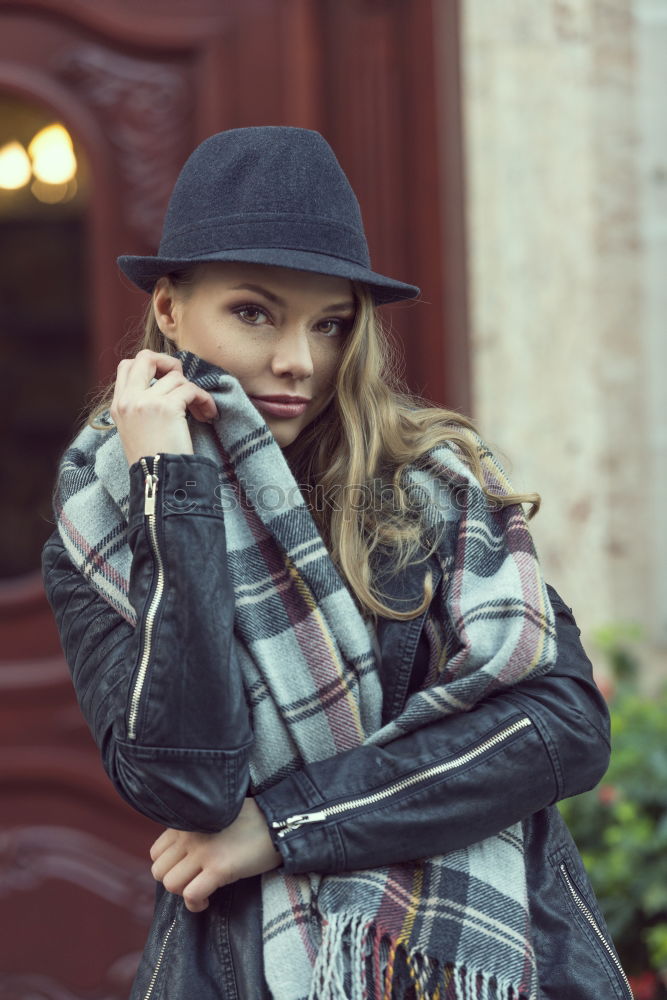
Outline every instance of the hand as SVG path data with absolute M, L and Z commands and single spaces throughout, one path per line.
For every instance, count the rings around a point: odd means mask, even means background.
M 145 349 L 140 351 L 134 359 L 120 361 L 110 412 L 119 432 L 129 466 L 143 456 L 160 453 L 193 454 L 192 442 L 186 418 L 188 413 L 202 422 L 207 422 L 217 417 L 217 409 L 210 394 L 185 378 L 180 359 Z
M 277 868 L 282 864 L 282 856 L 274 849 L 266 819 L 252 798 L 246 798 L 238 817 L 230 826 L 215 834 L 206 834 L 168 829 L 152 844 L 150 855 L 153 862 L 151 873 L 170 892 L 183 896 L 186 907 L 192 912 L 199 912 L 207 908 L 210 895 L 221 886 Z

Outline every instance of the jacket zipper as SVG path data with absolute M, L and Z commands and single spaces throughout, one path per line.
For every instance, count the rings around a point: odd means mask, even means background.
M 144 996 L 143 1000 L 150 1000 L 152 995 L 163 960 L 168 941 L 176 923 L 175 917 L 166 932 L 148 988 Z
M 626 987 L 629 996 L 632 1000 L 633 996 L 632 989 L 625 973 L 613 949 L 585 901 L 575 886 L 565 863 L 560 863 L 559 869 L 567 888 L 577 907 L 591 927 L 600 941 L 623 981 Z
M 322 810 L 291 816 L 283 820 L 272 822 L 272 828 L 278 830 L 277 836 L 281 838 L 304 824 L 324 821 L 329 817 L 378 803 L 406 789 L 463 766 L 505 741 L 521 730 L 532 725 L 530 718 L 523 717 L 456 758 L 427 768 L 366 796 L 337 803 Z
M 143 627 L 142 652 L 130 703 L 127 738 L 135 741 L 140 700 L 151 656 L 154 624 L 164 591 L 164 566 L 158 542 L 157 531 L 156 503 L 159 478 L 157 474 L 160 456 L 155 454 L 152 473 L 145 458 L 140 459 L 145 476 L 144 513 L 147 521 L 149 537 L 157 571 L 157 579 L 154 591 L 145 616 Z

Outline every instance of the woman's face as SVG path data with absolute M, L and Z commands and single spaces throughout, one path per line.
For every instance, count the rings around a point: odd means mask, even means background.
M 267 423 L 281 448 L 291 444 L 330 401 L 345 339 L 353 324 L 356 305 L 349 280 L 279 267 L 237 263 L 213 263 L 198 266 L 194 285 L 176 288 L 166 279 L 159 280 L 154 293 L 154 309 L 160 329 L 180 349 L 187 350 L 233 374 Z

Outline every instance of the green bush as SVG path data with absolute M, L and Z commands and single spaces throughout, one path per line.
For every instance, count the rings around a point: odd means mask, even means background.
M 637 662 L 631 646 L 636 634 L 627 629 L 610 628 L 598 637 L 608 656 L 615 679 L 615 690 L 609 698 L 612 732 L 612 755 L 609 769 L 603 781 L 595 790 L 562 802 L 561 811 L 577 843 L 626 971 L 634 977 L 653 970 L 663 981 L 667 963 L 667 689 L 650 698 L 639 694 L 636 683 Z

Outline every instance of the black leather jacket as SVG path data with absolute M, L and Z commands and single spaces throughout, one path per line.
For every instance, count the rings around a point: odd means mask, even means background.
M 379 866 L 444 853 L 486 838 L 521 820 L 524 824 L 534 945 L 537 953 L 541 1000 L 627 1000 L 631 995 L 575 847 L 552 803 L 588 789 L 600 780 L 609 762 L 608 713 L 597 688 L 571 612 L 550 587 L 558 634 L 558 661 L 549 674 L 498 692 L 468 712 L 430 725 L 382 747 L 360 747 L 304 767 L 256 797 L 270 824 L 350 802 L 342 813 L 291 825 L 276 841 L 288 872 L 329 872 Z M 79 702 L 100 750 L 104 766 L 119 793 L 135 808 L 164 826 L 213 832 L 233 822 L 248 791 L 248 758 L 253 736 L 233 645 L 233 595 L 226 569 L 223 513 L 215 506 L 216 467 L 201 456 L 168 455 L 161 458 L 161 497 L 176 497 L 187 482 L 188 504 L 158 503 L 157 538 L 165 573 L 165 587 L 154 625 L 149 668 L 137 702 L 136 738 L 128 739 L 128 711 L 135 694 L 145 612 L 156 590 L 156 558 L 144 515 L 143 477 L 138 463 L 131 468 L 129 539 L 133 554 L 130 595 L 140 621 L 134 629 L 74 569 L 57 534 L 44 547 L 43 564 L 46 592 L 54 611 Z M 267 995 L 262 972 L 259 877 L 218 890 L 204 913 L 190 915 L 179 898 L 158 887 L 155 917 L 132 994 L 133 1000 L 260 1000 Z M 378 625 L 386 719 L 397 715 L 409 693 L 420 685 L 426 666 L 421 616 L 406 623 L 382 618 Z M 444 773 L 369 805 L 354 802 L 443 760 L 457 762 Z M 386 583 L 391 600 L 421 597 L 422 567 L 402 573 Z

